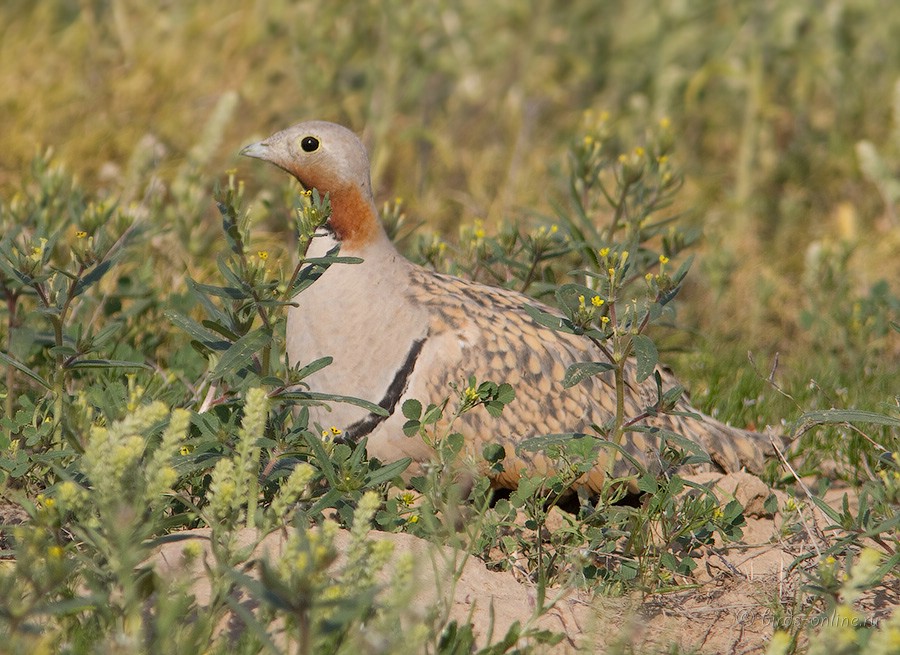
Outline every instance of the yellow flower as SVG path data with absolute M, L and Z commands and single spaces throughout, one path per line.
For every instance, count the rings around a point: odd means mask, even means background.
M 593 137 L 590 135 L 585 135 L 583 141 L 585 146 L 589 146 L 592 145 L 593 141 Z
M 604 300 L 598 296 L 594 296 L 591 300 L 591 304 L 595 307 L 599 307 L 604 304 Z
M 627 260 L 629 256 L 629 252 L 627 251 L 623 251 L 621 255 L 621 259 L 620 260 L 621 264 L 624 264 Z
M 331 426 L 330 431 L 333 436 L 337 436 L 341 434 L 342 434 L 342 430 L 334 426 Z
M 580 308 L 585 308 L 585 296 L 583 295 L 579 295 L 578 299 Z
M 260 259 L 266 261 L 269 255 L 268 251 L 264 250 L 260 250 L 256 252 L 259 258 Z
M 606 325 L 608 322 L 609 324 L 610 318 L 607 316 L 602 316 L 600 320 L 603 325 Z
M 670 127 L 671 123 L 670 119 L 667 117 L 662 117 L 659 122 L 659 126 L 663 129 L 667 129 Z
M 639 146 L 635 148 L 634 153 L 636 157 L 643 157 L 645 154 L 645 148 Z
M 600 256 L 600 257 L 605 258 L 609 255 L 610 249 L 611 248 L 605 247 L 603 248 L 602 248 L 598 251 Z
M 31 261 L 39 262 L 44 254 L 45 248 L 48 241 L 46 238 L 41 237 L 39 238 L 40 246 L 32 246 L 32 253 L 30 256 Z
M 652 273 L 647 273 L 645 276 L 645 280 L 646 278 L 647 282 L 651 282 L 653 278 L 653 274 Z
M 396 196 L 394 200 L 395 205 L 399 205 L 403 204 L 403 198 L 399 196 Z
M 64 552 L 63 548 L 57 545 L 53 545 L 48 550 L 48 556 L 52 559 L 61 559 Z
M 181 446 L 179 451 L 182 456 L 186 456 L 190 454 L 192 451 L 192 447 L 187 445 L 182 445 L 184 446 Z
M 668 257 L 664 255 L 660 255 L 659 258 L 659 262 L 664 265 L 668 263 L 670 261 Z
M 470 386 L 465 389 L 464 393 L 464 397 L 465 401 L 470 402 L 475 402 L 478 398 L 478 393 L 476 389 Z
M 87 232 L 83 230 L 77 230 L 75 233 L 75 237 L 78 239 L 82 239 L 86 237 L 87 236 Z

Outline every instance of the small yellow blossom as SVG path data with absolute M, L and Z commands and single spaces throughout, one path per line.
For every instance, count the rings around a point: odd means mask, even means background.
M 647 273 L 645 276 L 645 278 L 647 282 L 651 282 L 653 280 L 653 276 L 654 277 L 652 273 Z
M 609 323 L 610 319 L 608 316 L 602 316 L 600 320 L 603 325 L 605 325 Z
M 600 256 L 600 257 L 605 258 L 609 255 L 610 251 L 610 247 L 605 247 L 603 248 L 602 248 L 598 251 Z
M 411 492 L 408 491 L 398 495 L 397 499 L 400 503 L 405 506 L 411 506 L 415 499 L 415 495 Z
M 578 300 L 580 309 L 581 308 L 585 308 L 585 296 L 583 295 L 579 295 Z
M 644 156 L 645 154 L 645 149 L 639 146 L 634 149 L 634 155 L 639 158 Z
M 599 307 L 604 304 L 604 300 L 598 296 L 594 296 L 591 300 L 591 304 L 595 307 Z
M 411 524 L 415 524 L 419 521 L 419 516 L 417 515 L 413 515 L 408 518 L 407 522 Z
M 189 562 L 198 559 L 203 553 L 203 548 L 199 540 L 193 540 L 187 542 L 182 548 L 182 557 Z
M 668 263 L 670 261 L 668 257 L 664 255 L 660 255 L 659 258 L 659 262 L 664 265 Z
M 770 640 L 766 653 L 766 655 L 786 655 L 790 650 L 792 639 L 790 635 L 785 631 L 781 630 L 777 630 Z
M 464 392 L 464 397 L 465 401 L 469 402 L 473 402 L 478 400 L 478 393 L 476 389 L 468 385 Z
M 341 434 L 342 434 L 342 430 L 334 426 L 331 426 L 330 431 L 333 436 L 337 436 Z
M 190 446 L 188 445 L 185 445 L 181 446 L 179 451 L 181 456 L 185 456 L 189 455 L 192 451 L 194 449 Z
M 394 198 L 394 201 L 395 205 L 399 205 L 403 204 L 404 200 L 402 197 L 398 196 Z
M 38 262 L 42 259 L 48 239 L 42 237 L 38 239 L 41 245 L 32 247 L 32 254 L 29 256 L 32 261 Z
M 668 161 L 669 159 L 668 155 L 662 155 L 657 158 L 657 160 L 660 165 L 665 165 Z
M 557 233 L 558 231 L 558 225 L 554 224 L 552 224 L 550 228 L 550 233 L 553 234 Z
M 52 559 L 61 559 L 63 555 L 64 551 L 62 547 L 57 545 L 53 545 L 48 550 L 48 556 Z
M 590 135 L 585 135 L 583 141 L 585 146 L 591 146 L 593 143 L 593 137 Z
M 75 237 L 78 239 L 82 239 L 86 237 L 87 236 L 87 232 L 83 230 L 77 230 L 75 233 Z
M 307 189 L 303 191 L 302 190 L 302 195 L 307 198 L 311 197 L 312 195 L 312 191 L 311 189 Z
M 258 252 L 257 250 L 257 255 L 260 259 L 264 261 L 268 259 L 269 255 L 268 251 L 264 250 L 259 250 Z
M 622 252 L 620 262 L 624 265 L 627 260 L 629 256 L 629 250 L 628 252 L 627 250 Z
M 663 129 L 667 129 L 670 127 L 671 123 L 670 119 L 667 117 L 662 117 L 659 122 L 659 126 Z

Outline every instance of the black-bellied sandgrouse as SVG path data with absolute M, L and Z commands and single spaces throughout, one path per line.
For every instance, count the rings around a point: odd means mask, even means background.
M 497 419 L 481 407 L 463 415 L 453 427 L 464 435 L 467 451 L 477 459 L 486 443 L 499 442 L 506 449 L 505 472 L 493 478 L 494 486 L 515 488 L 522 470 L 545 471 L 553 465 L 542 454 L 516 452 L 516 445 L 532 436 L 569 432 L 592 433 L 591 424 L 601 424 L 616 412 L 615 389 L 611 372 L 585 380 L 570 389 L 561 382 L 568 365 L 599 358 L 589 339 L 541 327 L 524 309 L 525 304 L 541 305 L 523 294 L 436 273 L 406 260 L 395 248 L 382 227 L 373 198 L 367 154 L 357 135 L 345 128 L 325 121 L 302 122 L 243 149 L 241 154 L 270 162 L 297 178 L 304 187 L 330 196 L 332 210 L 326 233 L 313 239 L 308 256 L 322 256 L 339 244 L 341 254 L 362 258 L 362 264 L 332 265 L 313 285 L 296 297 L 287 321 L 287 352 L 292 365 L 331 355 L 334 362 L 308 379 L 315 391 L 355 396 L 376 402 L 389 411 L 389 417 L 380 417 L 352 404 L 336 404 L 310 413 L 320 424 L 337 427 L 352 441 L 368 436 L 368 454 L 387 462 L 406 456 L 421 464 L 434 455 L 421 438 L 404 436 L 401 406 L 408 399 L 439 403 L 451 393 L 451 383 L 461 384 L 469 377 L 514 385 L 516 397 Z M 768 445 L 761 435 L 729 427 L 708 417 L 695 418 L 665 414 L 645 423 L 667 428 L 703 446 L 717 467 L 730 472 L 746 467 L 759 473 Z M 654 378 L 636 384 L 632 368 L 627 374 L 625 416 L 636 416 L 658 399 Z M 654 467 L 656 439 L 643 432 L 627 431 L 621 444 L 639 461 Z M 593 471 L 581 481 L 594 491 L 603 483 L 605 449 Z M 670 373 L 661 370 L 664 390 L 678 384 Z M 624 475 L 631 466 L 619 456 L 614 471 Z M 675 409 L 694 412 L 685 400 Z

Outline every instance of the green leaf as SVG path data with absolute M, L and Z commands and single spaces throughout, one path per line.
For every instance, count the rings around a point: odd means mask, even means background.
M 150 366 L 142 362 L 135 362 L 123 360 L 105 360 L 93 359 L 89 360 L 79 360 L 69 364 L 68 369 L 105 369 L 128 368 L 136 368 L 153 369 Z
M 94 610 L 105 602 L 99 594 L 95 596 L 77 597 L 54 602 L 50 602 L 33 608 L 32 612 L 38 615 L 59 616 L 68 616 Z
M 810 498 L 816 506 L 832 520 L 837 526 L 841 526 L 841 515 L 822 499 L 814 495 L 813 494 Z
M 897 427 L 900 426 L 900 418 L 895 418 L 879 413 L 861 410 L 853 410 L 831 409 L 808 412 L 802 415 L 799 420 L 801 422 L 807 422 L 828 424 L 845 423 L 852 423 L 857 422 L 893 426 Z
M 442 418 L 443 414 L 444 405 L 429 404 L 421 421 L 426 425 L 434 424 Z
M 73 292 L 73 297 L 79 295 L 85 291 L 91 286 L 102 278 L 120 256 L 123 250 L 121 249 L 109 258 L 103 261 L 98 264 L 76 283 Z
M 642 382 L 652 374 L 658 361 L 658 352 L 656 347 L 652 340 L 645 335 L 635 335 L 632 342 L 634 346 L 637 364 L 637 368 L 636 377 L 638 382 Z
M 175 311 L 171 310 L 166 310 L 163 315 L 177 327 L 184 331 L 193 339 L 214 350 L 224 350 L 230 346 L 229 342 L 224 340 L 216 333 L 202 326 L 194 320 Z
M 6 353 L 0 352 L 0 360 L 15 368 L 48 390 L 52 388 L 49 382 L 45 380 L 38 374 L 24 364 L 15 359 Z
M 266 345 L 272 341 L 272 334 L 262 327 L 245 335 L 229 347 L 222 355 L 211 375 L 215 380 L 238 370 L 249 362 L 254 354 L 258 352 Z
M 504 460 L 506 455 L 504 447 L 498 443 L 488 443 L 483 447 L 482 456 L 485 460 L 491 463 L 496 463 Z
M 328 255 L 323 257 L 313 257 L 305 258 L 304 262 L 308 264 L 320 265 L 327 266 L 333 264 L 359 264 L 364 261 L 362 258 L 349 256 L 332 256 Z
M 218 322 L 223 323 L 228 321 L 228 317 L 226 313 L 222 311 L 215 305 L 207 294 L 202 291 L 202 285 L 188 276 L 187 281 L 188 287 L 206 311 L 208 315 Z
M 389 482 L 402 474 L 412 462 L 412 458 L 404 458 L 375 469 L 366 477 L 366 486 L 375 486 Z
M 240 289 L 232 287 L 222 287 L 204 284 L 191 280 L 191 288 L 194 292 L 201 293 L 206 295 L 226 298 L 234 300 L 241 300 L 249 298 L 249 295 Z
M 417 420 L 421 417 L 422 407 L 421 402 L 415 399 L 407 399 L 402 405 L 402 412 L 404 417 L 411 420 Z
M 326 356 L 315 360 L 299 369 L 297 372 L 298 379 L 303 379 L 316 372 L 330 365 L 333 361 L 333 357 Z
M 513 386 L 507 383 L 503 383 L 498 387 L 496 400 L 501 403 L 508 404 L 514 400 L 516 395 Z
M 615 369 L 614 365 L 604 362 L 579 362 L 569 366 L 563 378 L 563 384 L 565 388 L 571 388 L 585 379 Z
M 273 399 L 275 398 L 300 404 L 321 404 L 329 402 L 338 402 L 355 405 L 367 409 L 367 410 L 380 416 L 388 416 L 388 412 L 383 408 L 375 403 L 354 397 L 349 396 L 308 391 L 288 391 L 273 395 Z
M 687 274 L 693 262 L 695 255 L 690 255 L 680 266 L 676 272 L 671 278 L 674 284 L 677 285 L 682 281 Z
M 527 304 L 522 307 L 536 323 L 545 327 L 558 331 L 571 334 L 577 334 L 574 323 L 567 319 L 550 313 L 536 306 Z

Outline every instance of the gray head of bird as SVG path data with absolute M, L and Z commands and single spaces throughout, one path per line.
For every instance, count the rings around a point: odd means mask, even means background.
M 354 133 L 343 126 L 323 121 L 309 121 L 296 124 L 261 141 L 248 145 L 239 154 L 272 163 L 293 176 L 307 189 L 315 188 L 323 195 L 328 193 L 333 211 L 328 224 L 345 251 L 359 249 L 384 236 L 372 196 L 368 157 L 364 146 Z

